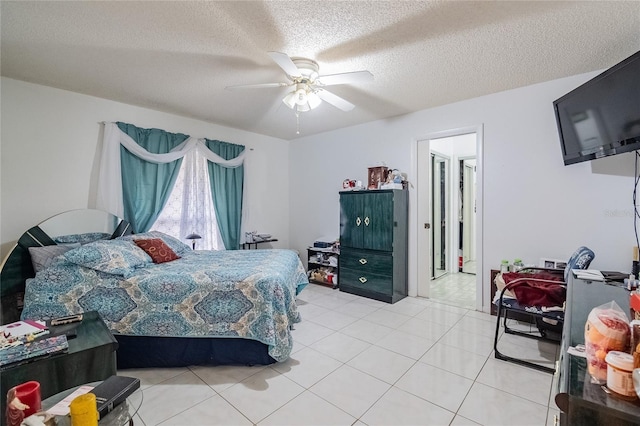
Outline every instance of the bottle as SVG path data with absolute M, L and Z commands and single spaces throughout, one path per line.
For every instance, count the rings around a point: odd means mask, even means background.
M 503 260 L 501 261 L 500 272 L 504 273 L 509 271 L 509 264 L 508 260 Z
M 521 259 L 517 258 L 514 260 L 513 266 L 514 272 L 517 272 L 524 268 L 524 265 Z

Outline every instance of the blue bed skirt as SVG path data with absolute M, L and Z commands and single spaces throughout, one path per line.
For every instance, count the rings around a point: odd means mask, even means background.
M 154 337 L 119 335 L 114 335 L 119 344 L 117 352 L 117 369 L 142 368 L 157 368 L 180 367 L 195 365 L 242 365 L 247 366 L 272 364 L 276 362 L 268 353 L 268 346 L 258 341 L 238 338 L 198 338 L 176 337 Z

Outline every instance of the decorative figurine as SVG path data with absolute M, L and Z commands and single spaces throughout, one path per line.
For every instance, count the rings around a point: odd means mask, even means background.
M 22 403 L 16 395 L 16 388 L 14 387 L 8 390 L 7 397 L 6 420 L 7 426 L 20 426 L 25 418 L 25 410 L 29 408 L 29 406 Z

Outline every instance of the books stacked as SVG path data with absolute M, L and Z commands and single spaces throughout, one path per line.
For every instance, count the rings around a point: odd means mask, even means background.
M 42 338 L 37 340 L 29 341 L 13 346 L 4 347 L 0 352 L 0 366 L 21 362 L 62 352 L 68 351 L 68 344 L 66 335 L 60 335 L 47 338 Z

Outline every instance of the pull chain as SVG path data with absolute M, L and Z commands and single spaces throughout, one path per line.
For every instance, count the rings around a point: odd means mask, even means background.
M 295 116 L 296 114 L 296 134 L 300 135 L 299 126 L 299 113 L 296 109 Z

